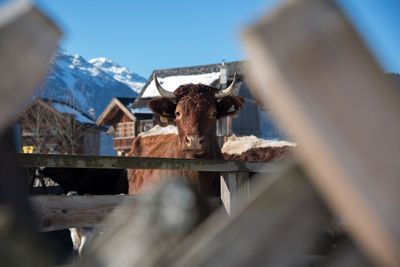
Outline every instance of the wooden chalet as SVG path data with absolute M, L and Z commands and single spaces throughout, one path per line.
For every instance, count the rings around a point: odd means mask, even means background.
M 108 133 L 113 136 L 113 147 L 117 152 L 118 155 L 124 155 L 130 150 L 134 138 L 141 132 L 151 129 L 154 125 L 153 113 L 148 107 L 134 107 L 133 105 L 135 98 L 114 97 L 112 100 L 98 118 L 96 124 L 109 127 Z
M 100 147 L 100 133 L 102 129 L 96 125 L 90 115 L 84 113 L 68 103 L 41 98 L 36 98 L 26 106 L 26 107 L 20 114 L 17 120 L 19 127 L 22 152 L 29 153 L 71 154 L 77 154 L 98 155 Z
M 172 92 L 180 85 L 188 83 L 202 83 L 216 88 L 223 89 L 231 83 L 235 72 L 239 73 L 238 85 L 235 93 L 245 98 L 245 105 L 235 117 L 222 118 L 217 123 L 217 136 L 223 137 L 234 134 L 239 136 L 244 135 L 252 135 L 261 136 L 260 121 L 260 109 L 250 92 L 248 86 L 244 81 L 243 66 L 244 62 L 237 61 L 218 64 L 203 65 L 197 66 L 177 68 L 156 70 L 150 75 L 139 96 L 134 103 L 134 107 L 138 108 L 142 108 L 146 107 L 149 101 L 154 98 L 160 96 L 153 80 L 153 74 L 156 73 L 160 82 L 165 89 Z M 162 122 L 156 116 L 155 123 L 163 125 L 168 122 Z

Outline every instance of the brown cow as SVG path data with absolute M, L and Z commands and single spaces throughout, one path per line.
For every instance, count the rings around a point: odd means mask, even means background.
M 179 86 L 174 93 L 166 91 L 158 82 L 156 75 L 153 75 L 157 89 L 162 97 L 150 101 L 149 105 L 155 114 L 174 120 L 178 130 L 177 134 L 173 133 L 159 136 L 147 136 L 139 135 L 135 140 L 130 154 L 134 156 L 148 157 L 181 158 L 193 159 L 197 158 L 210 159 L 223 159 L 220 147 L 217 142 L 216 133 L 216 122 L 219 118 L 234 114 L 241 108 L 244 102 L 243 98 L 231 95 L 235 87 L 236 73 L 234 79 L 229 87 L 221 91 L 209 86 L 201 84 L 188 84 Z M 168 177 L 181 177 L 188 180 L 201 194 L 210 195 L 215 195 L 219 194 L 219 173 L 213 173 L 179 170 L 129 170 L 128 174 L 129 186 L 129 194 L 135 194 L 143 192 L 144 189 L 150 185 Z

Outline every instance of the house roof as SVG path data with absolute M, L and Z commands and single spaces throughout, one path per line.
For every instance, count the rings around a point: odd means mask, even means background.
M 123 105 L 124 105 L 126 109 L 130 111 L 130 113 L 134 114 L 135 116 L 141 114 L 153 114 L 153 112 L 148 108 L 137 108 L 133 106 L 133 104 L 136 98 L 118 97 L 116 97 L 117 101 L 118 101 Z
M 57 100 L 45 98 L 36 98 L 43 101 L 48 104 L 60 113 L 62 114 L 66 114 L 71 115 L 78 121 L 83 124 L 95 124 L 93 117 L 79 109 L 77 107 L 65 102 Z
M 135 108 L 133 105 L 135 98 L 119 97 L 114 97 L 97 119 L 96 124 L 99 125 L 110 125 L 113 118 L 120 110 L 133 121 L 136 121 L 136 119 L 152 119 L 154 113 L 148 108 Z
M 58 101 L 51 101 L 51 105 L 58 111 L 61 113 L 66 114 L 72 115 L 78 121 L 84 124 L 95 124 L 94 120 L 90 116 L 90 115 L 84 113 L 72 106 L 62 102 Z
M 162 78 L 158 78 L 158 80 L 165 90 L 172 92 L 176 90 L 180 85 L 185 84 L 192 83 L 197 84 L 199 83 L 211 86 L 217 82 L 220 78 L 220 72 L 212 72 L 210 73 L 204 73 L 200 74 L 188 75 L 170 76 Z M 145 90 L 141 96 L 143 98 L 148 98 L 159 97 L 160 95 L 156 87 L 154 79 L 148 85 Z
M 26 110 L 33 106 L 34 104 L 38 103 L 45 107 L 51 111 L 60 115 L 62 115 L 66 114 L 71 115 L 74 119 L 82 124 L 95 124 L 94 120 L 92 119 L 90 115 L 86 114 L 77 108 L 68 103 L 61 101 L 45 98 L 38 98 L 40 97 L 33 99 L 25 109 Z
M 139 102 L 143 99 L 147 99 L 159 96 L 154 83 L 153 78 L 154 73 L 156 73 L 159 80 L 165 89 L 172 92 L 178 87 L 183 84 L 192 83 L 201 83 L 219 88 L 220 84 L 220 70 L 222 63 L 217 64 L 213 64 L 185 67 L 165 69 L 154 70 L 146 82 L 143 88 L 135 102 L 134 106 L 140 106 Z M 243 74 L 243 61 L 235 61 L 223 63 L 227 69 L 228 79 L 232 77 L 236 71 L 241 77 Z

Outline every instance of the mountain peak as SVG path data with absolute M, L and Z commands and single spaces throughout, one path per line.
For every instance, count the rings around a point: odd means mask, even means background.
M 143 86 L 146 81 L 146 79 L 132 71 L 127 67 L 123 67 L 116 63 L 112 60 L 104 57 L 94 58 L 89 60 L 89 62 L 118 81 L 125 84 L 133 90 L 138 93 L 139 93 Z
M 35 96 L 65 102 L 86 112 L 92 111 L 98 116 L 113 97 L 133 97 L 138 96 L 136 92 L 144 85 L 141 81 L 142 77 L 132 72 L 105 58 L 98 59 L 92 63 L 88 61 L 80 55 L 71 55 L 60 47 L 57 52 L 52 56 L 50 70 L 43 85 L 38 88 Z M 129 73 L 121 78 L 117 79 L 114 68 L 118 68 L 123 75 L 127 70 Z M 135 74 L 140 78 L 137 80 Z
M 98 58 L 93 58 L 89 60 L 90 63 L 96 66 L 99 66 L 107 63 L 115 65 L 119 65 L 115 63 L 112 60 L 105 57 L 96 57 Z

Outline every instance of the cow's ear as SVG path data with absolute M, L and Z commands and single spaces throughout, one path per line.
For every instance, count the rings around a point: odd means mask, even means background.
M 149 106 L 152 110 L 155 113 L 161 116 L 174 117 L 176 106 L 176 104 L 175 104 L 168 99 L 166 98 L 156 98 L 158 99 L 154 99 L 149 102 Z
M 239 109 L 243 106 L 244 102 L 245 102 L 243 98 L 239 96 L 228 96 L 223 98 L 218 102 L 217 103 L 217 118 L 226 117 L 224 116 L 232 115 L 236 114 Z

